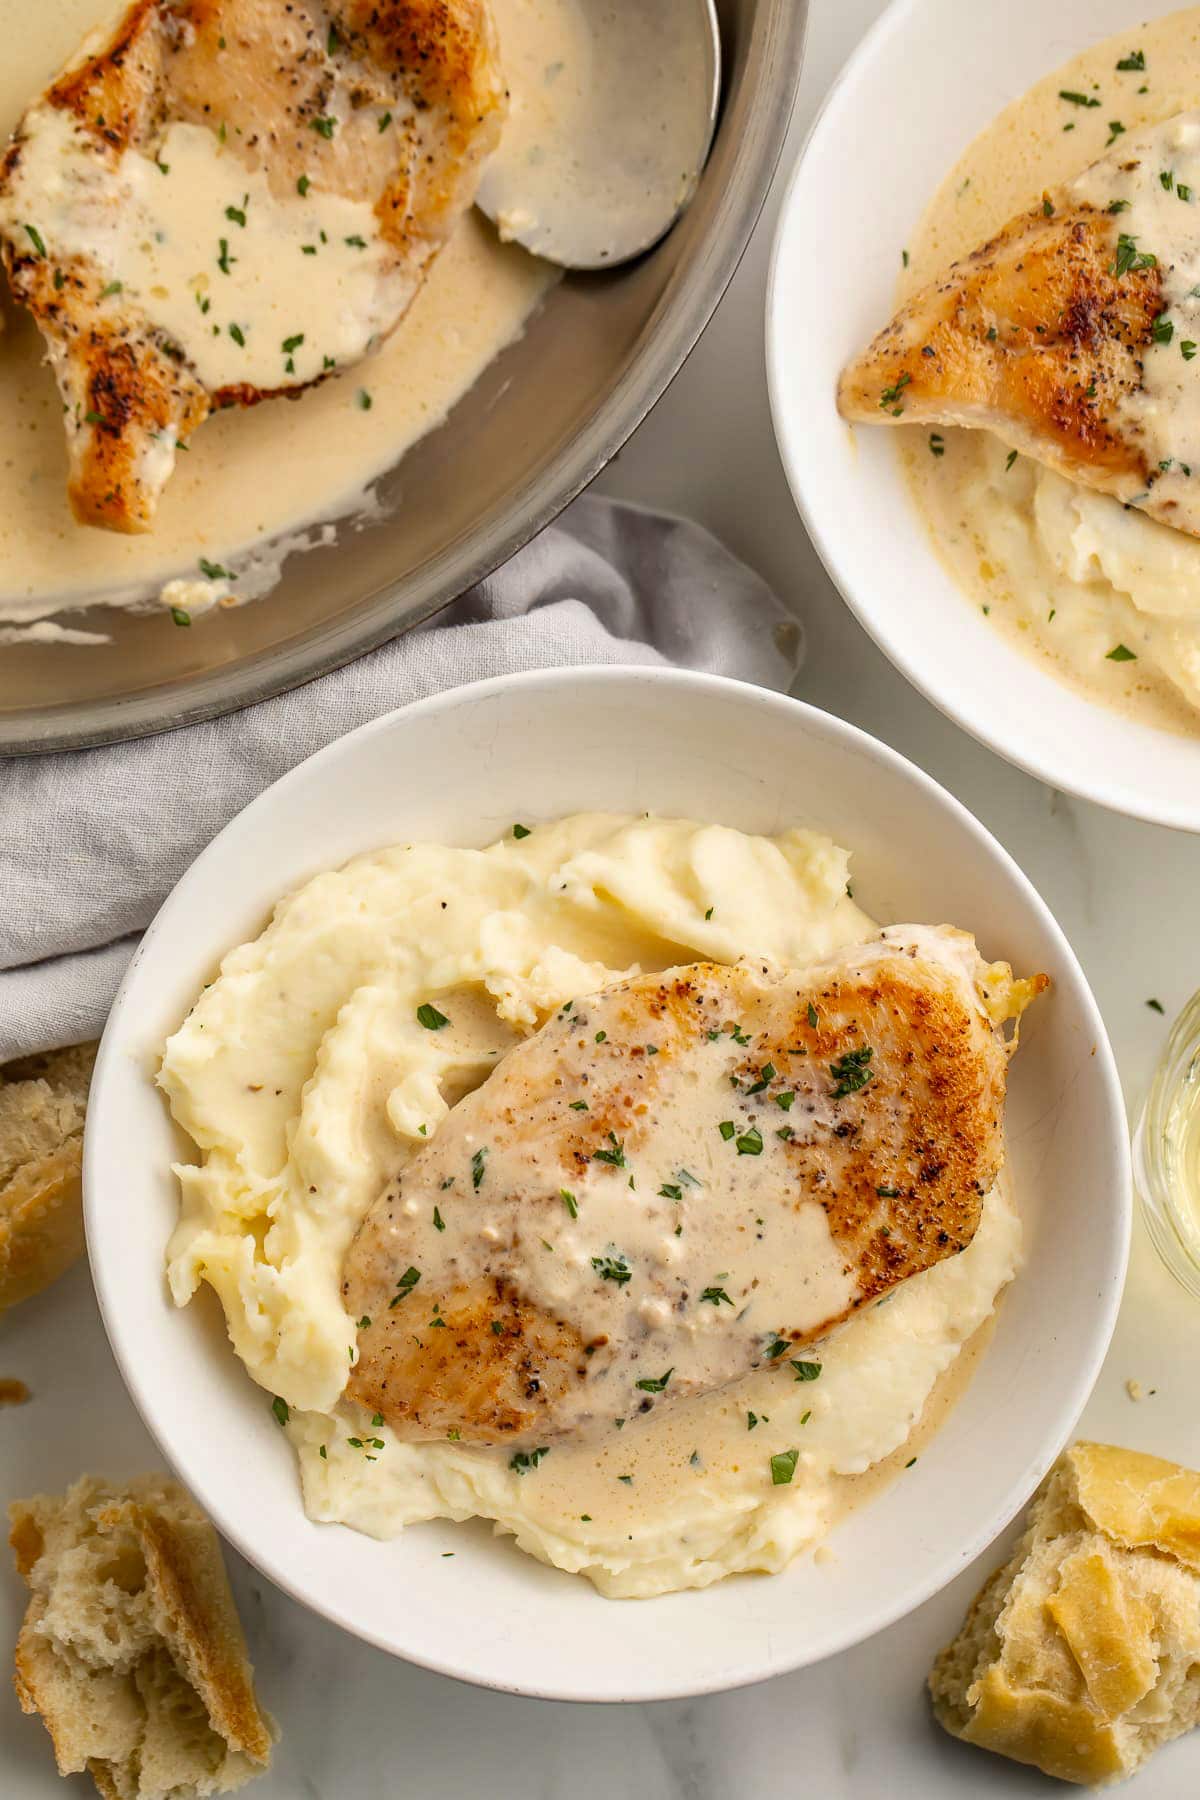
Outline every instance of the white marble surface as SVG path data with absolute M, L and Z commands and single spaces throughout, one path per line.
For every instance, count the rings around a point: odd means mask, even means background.
M 546 1704 L 475 1691 L 385 1658 L 311 1617 L 234 1560 L 233 1578 L 266 1699 L 285 1724 L 275 1771 L 252 1790 L 262 1800 L 368 1800 L 400 1792 L 440 1800 L 518 1792 L 530 1800 L 705 1800 L 815 1793 L 827 1800 L 1052 1793 L 1049 1781 L 951 1743 L 930 1723 L 921 1683 L 933 1651 L 956 1626 L 986 1562 L 908 1620 L 834 1662 L 756 1688 L 693 1702 L 610 1710 Z M 798 522 L 774 451 L 763 372 L 762 307 L 771 232 L 780 196 L 780 184 L 720 315 L 670 394 L 602 482 L 607 490 L 690 513 L 716 529 L 788 597 L 809 624 L 810 657 L 797 692 L 892 742 L 955 792 L 1007 845 L 1056 911 L 1091 979 L 1114 1041 L 1131 1111 L 1138 1107 L 1167 1022 L 1145 1006 L 1152 995 L 1172 1014 L 1200 982 L 1195 923 L 1200 882 L 1200 841 L 1128 822 L 1051 792 L 968 740 L 904 685 L 858 628 L 827 582 Z M 0 1415 L 0 1465 L 7 1494 L 64 1483 L 85 1466 L 130 1471 L 158 1460 L 125 1397 L 105 1343 L 85 1270 L 77 1269 L 49 1296 L 0 1325 L 0 1374 L 23 1376 L 36 1391 L 37 1405 Z M 1200 1464 L 1200 1412 L 1195 1403 L 1195 1371 L 1200 1364 L 1200 1311 L 1158 1266 L 1139 1227 L 1126 1301 L 1113 1348 L 1084 1420 L 1088 1432 Z M 815 0 L 809 50 L 785 172 L 838 66 L 880 10 L 882 0 Z M 80 1779 L 67 1791 L 53 1778 L 42 1726 L 21 1716 L 6 1682 L 0 1692 L 0 1792 L 25 1800 L 91 1788 Z M 1163 1753 L 1137 1790 L 1158 1800 L 1191 1800 L 1200 1786 L 1200 1736 Z M 16 1582 L 0 1567 L 0 1643 L 11 1642 L 21 1604 Z M 1135 1406 L 1124 1390 L 1129 1376 L 1158 1391 Z

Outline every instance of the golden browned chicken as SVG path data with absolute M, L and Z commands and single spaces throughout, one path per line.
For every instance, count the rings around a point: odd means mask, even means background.
M 213 409 L 295 392 L 353 364 L 379 345 L 403 315 L 460 213 L 472 202 L 481 165 L 498 140 L 506 99 L 487 0 L 134 0 L 115 27 L 95 37 L 26 112 L 0 169 L 0 247 L 15 296 L 31 310 L 43 332 L 63 399 L 70 460 L 69 498 L 80 521 L 126 532 L 147 531 L 179 446 Z
M 989 427 L 1006 442 L 1087 487 L 1115 496 L 1171 526 L 1200 535 L 1200 438 L 1195 419 L 1200 396 L 1198 255 L 1200 228 L 1200 115 L 1182 115 L 1136 138 L 1129 137 L 1067 187 L 1048 192 L 1035 207 L 911 299 L 841 377 L 837 404 L 850 421 Z
M 1045 981 L 1014 982 L 1007 965 L 984 966 L 969 935 L 904 926 L 798 974 L 758 965 L 697 965 L 633 979 L 565 1007 L 460 1104 L 365 1218 L 345 1260 L 343 1296 L 360 1329 L 347 1394 L 380 1414 L 402 1439 L 461 1438 L 464 1442 L 536 1444 L 722 1385 L 762 1364 L 805 1375 L 795 1352 L 867 1302 L 969 1244 L 1000 1165 L 1008 1044 L 1002 1030 Z

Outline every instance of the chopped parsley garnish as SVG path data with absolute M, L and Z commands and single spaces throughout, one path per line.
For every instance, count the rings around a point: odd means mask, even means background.
M 1119 135 L 1123 135 L 1126 129 L 1121 121 L 1117 120 L 1109 120 L 1109 126 L 1110 136 L 1106 143 L 1105 148 L 1109 147 L 1114 142 Z
M 1184 360 L 1189 361 L 1193 359 L 1197 352 L 1197 345 L 1195 341 L 1189 340 L 1182 340 L 1180 343 L 1180 349 Z
M 805 1426 L 810 1420 L 812 1416 L 812 1411 L 809 1409 L 802 1414 L 800 1421 L 801 1426 Z
M 471 1170 L 473 1190 L 478 1191 L 484 1176 L 484 1167 L 487 1150 L 486 1146 L 482 1146 L 474 1152 L 471 1161 Z
M 1146 1006 L 1160 1015 L 1164 1015 L 1164 1008 L 1160 1001 L 1155 998 L 1151 998 L 1146 1001 Z
M 595 1033 L 594 1041 L 598 1044 L 604 1043 L 607 1039 L 607 1034 L 605 1030 L 600 1030 Z
M 172 619 L 176 626 L 185 627 L 190 627 L 192 622 L 190 614 L 187 610 L 176 606 L 171 606 L 170 611 Z
M 1166 345 L 1172 341 L 1174 333 L 1174 323 L 1163 314 L 1153 322 L 1152 329 L 1152 338 L 1155 343 Z
M 1117 252 L 1110 271 L 1114 275 L 1119 277 L 1130 271 L 1136 271 L 1157 266 L 1157 256 L 1138 251 L 1136 240 L 1127 233 L 1119 234 Z
M 624 1474 L 617 1477 L 620 1482 L 626 1485 L 633 1485 L 633 1476 L 628 1474 Z
M 357 1322 L 356 1329 L 361 1330 L 367 1328 L 371 1325 L 371 1316 L 364 1314 Z M 381 1417 L 377 1422 L 382 1423 Z
M 816 1029 L 818 1022 L 818 1015 L 817 1010 L 814 1004 L 810 1002 L 807 1008 L 807 1017 L 810 1028 Z
M 622 1286 L 630 1281 L 632 1272 L 624 1256 L 591 1257 L 591 1266 L 602 1278 Z
M 816 1380 L 822 1372 L 822 1363 L 816 1362 L 790 1359 L 790 1365 L 796 1372 L 796 1381 L 801 1382 L 810 1382 Z
M 1174 171 L 1164 170 L 1159 173 L 1160 185 L 1168 192 L 1173 191 L 1174 185 Z
M 910 262 L 910 254 L 908 249 L 904 248 L 901 252 L 902 262 L 902 266 L 907 269 Z
M 791 1449 L 772 1456 L 770 1461 L 772 1485 L 788 1485 L 792 1482 L 798 1459 L 798 1449 Z
M 301 197 L 306 196 L 311 185 L 310 178 L 306 175 L 301 175 L 297 181 L 297 190 Z
M 525 1474 L 537 1468 L 540 1462 L 549 1452 L 549 1447 L 543 1446 L 527 1452 L 518 1452 L 513 1455 L 508 1465 L 509 1469 L 521 1475 Z
M 616 1167 L 622 1168 L 627 1167 L 623 1144 L 617 1138 L 611 1130 L 607 1135 L 611 1148 L 599 1149 L 594 1152 L 594 1160 Z
M 892 1187 L 877 1186 L 876 1190 L 877 1196 L 890 1198 L 899 1197 L 900 1189 Z
M 683 1197 L 682 1188 L 678 1184 L 664 1183 L 658 1190 L 659 1196 L 675 1202 L 681 1202 Z
M 588 1110 L 588 1103 L 582 1100 L 578 1100 L 570 1103 L 570 1109 L 577 1111 Z
M 862 1090 L 874 1076 L 868 1066 L 874 1053 L 871 1046 L 864 1046 L 846 1053 L 828 1066 L 836 1084 L 831 1095 L 836 1099 Z
M 703 1290 L 700 1297 L 700 1303 L 708 1302 L 718 1306 L 722 1303 L 728 1304 L 732 1307 L 734 1303 L 724 1288 L 717 1286 L 710 1286 Z
M 573 1220 L 578 1218 L 578 1205 L 575 1195 L 565 1188 L 560 1188 L 560 1196 L 569 1215 Z
M 757 1127 L 751 1127 L 750 1130 L 738 1136 L 736 1140 L 736 1148 L 739 1155 L 761 1155 L 763 1148 L 763 1140 L 760 1132 Z
M 389 1310 L 393 1309 L 411 1294 L 421 1278 L 420 1271 L 410 1265 L 401 1276 L 397 1284 L 397 1292 L 389 1304 Z
M 1176 192 L 1177 196 L 1181 201 L 1190 202 L 1192 198 L 1192 190 L 1190 186 L 1181 182 L 1176 184 Z
M 530 829 L 519 823 L 515 823 L 512 827 L 512 834 L 513 838 L 519 841 L 527 837 L 531 834 Z
M 432 1221 L 435 1229 L 442 1233 L 445 1229 L 445 1222 L 436 1203 L 433 1210 L 433 1216 Z
M 736 1130 L 736 1126 L 733 1121 L 726 1120 L 721 1122 L 718 1127 L 721 1136 L 724 1141 L 728 1142 L 735 1136 Z
M 378 128 L 381 133 L 386 130 L 392 121 L 392 114 L 389 110 L 380 116 L 378 123 Z
M 211 580 L 232 579 L 228 570 L 221 564 L 212 562 L 202 557 L 199 561 L 198 565 L 205 578 Z
M 430 1003 L 424 1003 L 417 1008 L 416 1015 L 418 1021 L 426 1030 L 439 1030 L 450 1023 L 449 1018 Z
M 774 1097 L 776 1105 L 785 1111 L 789 1111 L 794 1103 L 796 1097 L 795 1092 L 791 1090 L 787 1090 L 778 1094 Z
M 1048 195 L 1043 198 L 1042 210 L 1044 216 L 1049 217 L 1053 216 L 1055 210 L 1052 202 Z
M 1006 472 L 1011 471 L 1017 459 L 1018 454 L 1017 450 L 1013 449 L 1009 453 L 1006 460 Z
M 241 347 L 245 347 L 245 336 L 241 327 L 235 323 L 231 323 L 228 328 L 229 334 L 234 341 Z
M 748 1094 L 753 1095 L 766 1089 L 771 1081 L 776 1078 L 777 1071 L 773 1063 L 768 1062 L 760 1069 L 758 1079 L 751 1087 L 746 1090 Z
M 361 410 L 365 411 L 370 410 L 373 404 L 373 400 L 371 394 L 365 389 L 359 389 L 356 396 L 357 404 Z
M 1118 662 L 1125 662 L 1138 659 L 1136 654 L 1121 642 L 1106 654 L 1106 659 Z
M 674 1371 L 673 1367 L 666 1371 L 662 1377 L 655 1379 L 640 1379 L 635 1384 L 636 1388 L 647 1393 L 656 1393 L 664 1391 Z
M 311 128 L 328 141 L 333 138 L 336 128 L 336 120 L 329 116 L 321 116 L 311 120 Z
M 691 1173 L 688 1169 L 682 1167 L 677 1171 L 680 1182 L 690 1186 L 699 1187 L 703 1185 L 699 1179 Z
M 704 914 L 704 918 L 706 922 L 712 920 L 714 908 L 710 905 L 706 910 Z
M 751 1430 L 755 1429 L 759 1422 L 758 1416 L 752 1411 L 748 1411 L 746 1416 L 747 1418 L 747 1429 Z
M 123 283 L 119 280 L 115 280 L 108 283 L 102 290 L 99 296 L 101 300 L 112 296 L 122 291 Z
M 225 217 L 232 222 L 243 228 L 246 226 L 246 213 L 244 209 L 230 205 L 225 208 Z
M 304 333 L 299 333 L 291 336 L 283 340 L 281 346 L 282 353 L 286 356 L 290 356 L 305 340 Z
M 1130 208 L 1130 201 L 1126 199 L 1114 199 L 1109 204 L 1107 210 L 1109 214 L 1117 214 Z
M 1098 99 L 1076 91 L 1068 90 L 1059 90 L 1059 98 L 1071 104 L 1085 108 L 1098 108 L 1102 102 Z
M 905 1465 L 905 1469 L 911 1468 L 918 1460 L 916 1456 L 914 1456 L 907 1461 Z
M 275 1396 L 272 1402 L 272 1411 L 280 1427 L 285 1426 L 289 1423 L 290 1413 L 288 1403 L 281 1396 Z
M 882 391 L 879 403 L 881 409 L 893 409 L 894 416 L 899 416 L 903 409 L 898 403 L 905 387 L 911 384 L 911 376 L 905 371 L 898 378 L 894 385 Z
M 1115 66 L 1119 72 L 1144 72 L 1146 65 L 1144 53 L 1141 49 L 1130 52 L 1126 57 L 1119 60 Z
M 945 454 L 945 446 L 944 439 L 940 433 L 931 433 L 929 440 L 929 447 L 932 455 L 939 458 Z
M 365 250 L 367 247 L 367 241 L 360 235 L 355 235 L 347 236 L 344 240 L 347 246 Z
M 789 1341 L 777 1336 L 768 1347 L 765 1354 L 769 1360 L 773 1360 L 783 1355 L 790 1347 Z
M 24 228 L 38 257 L 45 259 L 47 254 L 45 243 L 39 231 L 33 225 L 26 223 Z

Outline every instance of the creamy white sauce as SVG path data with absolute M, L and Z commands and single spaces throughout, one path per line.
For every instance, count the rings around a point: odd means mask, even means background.
M 678 6 L 612 4 L 612 0 L 507 0 L 496 8 L 511 109 L 500 147 L 484 174 L 479 201 L 505 237 L 572 266 L 597 266 L 610 259 L 628 256 L 654 242 L 695 187 L 706 146 L 710 76 L 704 19 L 699 4 L 682 32 Z
M 422 1518 L 490 1517 L 532 1555 L 585 1575 L 607 1593 L 636 1595 L 705 1584 L 737 1569 L 775 1569 L 824 1536 L 850 1501 L 841 1478 L 860 1475 L 902 1445 L 964 1342 L 982 1325 L 1017 1261 L 1020 1225 L 1004 1195 L 990 1197 L 973 1244 L 851 1320 L 810 1353 L 821 1374 L 800 1382 L 789 1368 L 761 1368 L 717 1390 L 631 1416 L 598 1440 L 562 1441 L 524 1473 L 501 1451 L 448 1443 L 403 1444 L 343 1394 L 357 1347 L 357 1324 L 341 1296 L 342 1261 L 361 1220 L 383 1189 L 436 1135 L 451 1106 L 484 1082 L 501 1054 L 566 1004 L 639 970 L 755 956 L 795 968 L 872 935 L 872 924 L 847 895 L 848 857 L 827 839 L 795 830 L 772 841 L 687 822 L 582 815 L 476 851 L 421 845 L 372 853 L 311 882 L 281 903 L 264 934 L 230 955 L 165 1050 L 160 1081 L 199 1155 L 179 1170 L 183 1206 L 168 1258 L 172 1294 L 183 1305 L 204 1281 L 219 1293 L 234 1348 L 266 1392 L 286 1400 L 309 1513 L 385 1537 Z M 714 1233 L 712 1279 L 739 1289 L 748 1267 L 773 1283 L 792 1314 L 805 1303 L 770 1239 L 748 1241 L 731 1206 L 728 1239 Z M 596 1174 L 586 1187 L 588 1242 L 564 1209 L 532 1275 L 554 1297 L 580 1257 L 593 1255 L 596 1218 L 619 1203 Z M 676 1245 L 664 1203 L 635 1225 L 651 1255 Z M 729 1308 L 704 1306 L 697 1323 L 716 1345 Z M 796 1451 L 793 1479 L 775 1484 L 770 1459 Z M 452 1024 L 429 1030 L 416 1014 L 432 1001 Z M 420 1285 L 405 1303 L 426 1326 L 431 1314 Z M 691 1141 L 685 1166 L 708 1170 L 703 1148 Z
M 373 205 L 312 186 L 279 199 L 262 168 L 253 168 L 212 129 L 176 121 L 168 126 L 152 158 L 132 149 L 111 157 L 98 153 L 96 138 L 60 108 L 45 106 L 26 116 L 23 151 L 9 192 L 0 201 L 0 222 L 16 235 L 33 227 L 52 259 L 85 258 L 98 272 L 106 296 L 99 305 L 118 316 L 130 303 L 183 351 L 196 376 L 211 390 L 248 384 L 266 391 L 309 382 L 334 366 L 358 361 L 389 328 L 411 292 L 414 278 L 381 236 Z
M 1145 354 L 1145 393 L 1126 402 L 1125 425 L 1145 443 L 1151 465 L 1168 462 L 1155 484 L 1156 498 L 1192 491 L 1200 476 L 1200 356 L 1186 358 L 1181 347 L 1200 339 L 1200 193 L 1200 8 L 1192 7 L 1110 38 L 1054 71 L 997 117 L 949 174 L 911 239 L 902 299 L 983 242 L 1048 189 L 1075 182 L 1079 196 L 1101 206 L 1127 200 L 1115 223 L 1143 251 L 1160 256 L 1172 336 Z M 956 580 L 1009 638 L 1087 696 L 1161 728 L 1195 734 L 1200 703 L 1200 542 L 1019 456 L 1011 462 L 1007 448 L 988 432 L 944 429 L 936 456 L 927 431 L 903 427 L 905 469 L 935 545 Z M 1097 159 L 1128 146 L 1123 163 L 1087 173 Z M 1145 69 L 1116 69 L 1140 50 Z M 1064 92 L 1098 104 L 1072 103 Z
M 285 402 L 223 412 L 207 421 L 178 460 L 149 536 L 132 539 L 77 525 L 69 513 L 62 409 L 38 331 L 0 287 L 0 618 L 15 628 L 77 606 L 156 603 L 166 582 L 203 580 L 200 558 L 233 570 L 222 601 L 256 597 L 275 584 L 284 555 L 320 531 L 322 522 L 360 514 L 370 506 L 369 489 L 425 432 L 437 426 L 498 353 L 519 334 L 555 278 L 554 270 L 504 244 L 474 211 L 463 219 L 398 329 L 358 368 Z M 282 342 L 302 331 L 307 341 L 290 354 L 312 352 L 344 290 L 352 302 L 338 328 L 349 345 L 368 331 L 371 304 L 358 288 L 376 253 L 363 220 L 351 225 L 346 202 L 309 190 L 314 225 L 331 239 L 329 260 L 302 256 L 300 276 L 276 266 L 270 248 L 285 219 L 250 175 L 226 176 L 219 138 L 177 125 L 166 177 L 143 158 L 125 158 L 133 197 L 144 210 L 142 275 L 162 316 L 216 362 L 222 379 L 258 381 L 253 368 L 290 381 Z M 23 0 L 0 0 L 0 27 L 7 49 L 0 63 L 0 133 L 6 134 L 91 28 L 114 11 L 99 0 L 66 0 L 31 11 Z M 248 224 L 212 218 L 212 265 L 196 268 L 155 237 L 169 193 L 187 190 L 187 204 L 244 210 Z M 257 274 L 263 286 L 233 301 L 239 281 Z M 230 273 L 217 267 L 221 235 L 230 243 Z M 298 320 L 309 307 L 320 320 L 310 333 Z M 213 303 L 207 316 L 191 296 L 196 292 Z M 244 349 L 228 331 L 231 323 L 243 328 Z M 310 280 L 317 264 L 337 279 Z M 362 235 L 366 253 L 340 240 Z M 509 0 L 496 0 L 501 21 Z

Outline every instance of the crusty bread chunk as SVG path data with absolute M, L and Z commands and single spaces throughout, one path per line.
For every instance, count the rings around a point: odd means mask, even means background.
M 163 1475 L 140 1477 L 122 1488 L 85 1475 L 62 1497 L 39 1496 L 10 1505 L 11 1543 L 31 1596 L 16 1648 L 14 1685 L 23 1710 L 41 1714 L 53 1743 L 60 1775 L 88 1771 L 104 1800 L 183 1800 L 231 1792 L 268 1766 L 275 1730 L 256 1699 L 242 1634 L 213 1528 L 185 1491 Z
M 84 1241 L 81 1192 L 82 1137 L 88 1090 L 96 1046 L 89 1044 L 27 1058 L 0 1068 L 0 1311 L 40 1291 L 58 1277 L 82 1252 Z
M 1035 1497 L 1024 1534 L 1007 1564 L 995 1572 L 975 1599 L 959 1636 L 937 1656 L 929 1681 L 936 1717 L 950 1734 L 1080 1784 L 1110 1783 L 1132 1774 L 1158 1747 L 1200 1723 L 1200 1474 L 1145 1454 L 1081 1441 L 1065 1452 Z

